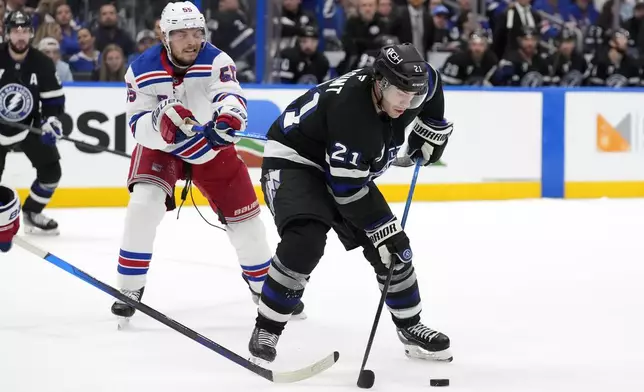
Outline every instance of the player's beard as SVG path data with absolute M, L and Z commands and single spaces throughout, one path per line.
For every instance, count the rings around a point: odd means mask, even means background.
M 12 41 L 9 41 L 9 46 L 14 53 L 19 54 L 24 54 L 29 48 L 29 43 L 26 41 L 21 41 L 23 40 L 17 42 L 20 44 L 25 44 L 21 46 L 23 47 L 21 48 L 17 47 Z

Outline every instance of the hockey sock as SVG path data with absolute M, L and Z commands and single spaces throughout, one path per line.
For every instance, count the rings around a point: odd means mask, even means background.
M 230 242 L 235 248 L 244 277 L 247 281 L 252 291 L 257 294 L 261 293 L 263 285 L 266 280 L 271 262 L 272 254 L 267 242 L 265 229 L 264 225 L 259 216 L 237 223 L 228 223 L 226 231 L 229 237 Z
M 420 313 L 422 309 L 422 305 L 418 285 L 414 268 L 411 263 L 396 265 L 392 280 L 387 292 L 385 302 L 392 316 L 393 321 L 396 326 L 400 328 L 406 328 L 417 324 L 420 320 Z M 387 275 L 378 275 L 377 278 L 381 292 L 384 287 L 384 283 L 387 279 Z
M 54 193 L 58 183 L 45 183 L 35 180 L 32 184 L 29 195 L 25 201 L 22 210 L 30 212 L 41 213 L 42 211 L 49 202 Z
M 117 271 L 117 280 L 119 288 L 130 290 L 137 290 L 145 286 L 147 274 L 152 256 L 152 251 L 157 227 L 163 218 L 166 211 L 165 200 L 167 195 L 161 188 L 155 185 L 144 183 L 138 183 L 134 186 L 127 209 Z

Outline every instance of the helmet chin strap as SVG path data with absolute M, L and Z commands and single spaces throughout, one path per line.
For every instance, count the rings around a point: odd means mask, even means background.
M 166 36 L 166 41 L 164 44 L 168 57 L 168 59 L 172 65 L 181 70 L 185 70 L 189 68 L 193 64 L 183 65 L 178 63 L 173 57 L 169 42 L 169 38 L 170 37 Z M 202 42 L 200 46 L 199 51 L 200 51 L 204 48 L 205 42 Z

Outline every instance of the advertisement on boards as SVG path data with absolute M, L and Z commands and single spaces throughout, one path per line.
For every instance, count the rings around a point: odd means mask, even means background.
M 454 123 L 454 132 L 440 164 L 420 170 L 419 184 L 479 184 L 505 182 L 539 182 L 541 171 L 541 93 L 535 92 L 446 91 L 445 117 Z M 62 119 L 65 136 L 130 154 L 135 144 L 128 127 L 124 110 L 125 88 L 103 86 L 99 87 L 68 87 L 66 91 L 66 112 Z M 96 151 L 61 140 L 59 147 L 62 158 L 63 176 L 59 188 L 120 188 L 125 186 L 129 165 L 129 159 Z M 265 133 L 272 123 L 288 105 L 306 90 L 268 88 L 245 90 L 248 101 L 249 122 L 248 130 L 257 133 Z M 29 188 L 36 174 L 22 154 L 10 153 L 2 180 L 18 188 Z M 244 139 L 238 146 L 239 153 L 251 169 L 251 177 L 258 185 L 263 143 Z M 377 181 L 382 184 L 408 184 L 411 177 L 411 169 L 393 168 Z
M 623 182 L 644 181 L 644 108 L 642 104 L 644 93 L 636 92 L 566 92 L 565 131 L 565 174 L 566 182 Z

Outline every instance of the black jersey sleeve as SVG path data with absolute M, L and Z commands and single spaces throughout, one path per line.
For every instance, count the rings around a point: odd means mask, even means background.
M 56 71 L 55 65 L 50 59 L 43 55 L 42 57 L 40 70 L 39 85 L 40 89 L 39 91 L 41 104 L 42 118 L 45 119 L 51 116 L 59 116 L 64 113 L 65 97 L 62 86 Z
M 344 218 L 360 229 L 366 229 L 392 215 L 390 208 L 380 191 L 371 179 L 371 163 L 375 160 L 389 159 L 387 151 L 376 151 L 374 137 L 361 123 L 359 113 L 353 113 L 345 106 L 328 111 L 327 117 L 328 131 L 325 172 L 328 188 L 337 204 L 339 211 Z

